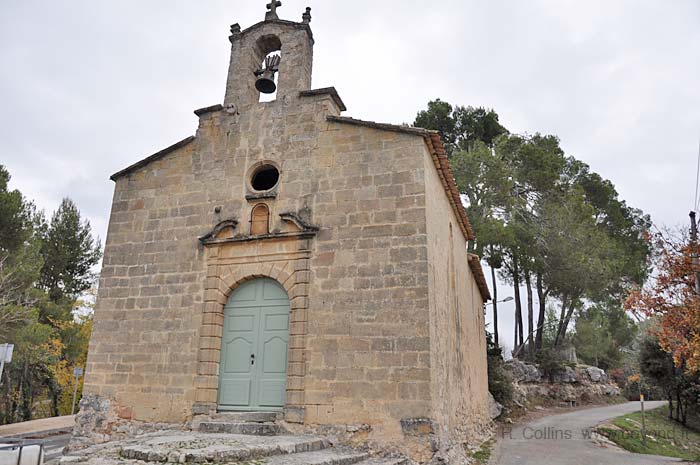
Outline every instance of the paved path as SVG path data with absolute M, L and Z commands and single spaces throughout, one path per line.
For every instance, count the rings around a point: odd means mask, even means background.
M 680 459 L 628 453 L 612 447 L 604 447 L 585 437 L 584 433 L 597 424 L 612 418 L 639 410 L 639 402 L 631 402 L 625 404 L 581 410 L 547 417 L 522 425 L 514 426 L 511 431 L 507 429 L 499 433 L 499 440 L 490 463 L 494 465 L 627 465 L 659 465 L 669 463 L 678 463 Z M 662 402 L 647 402 L 646 407 L 650 409 L 666 404 Z

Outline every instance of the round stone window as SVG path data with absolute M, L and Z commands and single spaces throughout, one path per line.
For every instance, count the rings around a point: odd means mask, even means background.
M 250 184 L 253 190 L 259 192 L 272 190 L 276 186 L 279 180 L 279 170 L 274 166 L 270 164 L 263 164 L 254 170 L 250 180 Z

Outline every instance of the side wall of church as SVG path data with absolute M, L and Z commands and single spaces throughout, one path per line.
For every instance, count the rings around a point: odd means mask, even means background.
M 438 436 L 445 447 L 479 439 L 490 422 L 488 415 L 488 392 L 483 304 L 475 278 L 469 266 L 465 240 L 459 228 L 455 213 L 450 207 L 440 178 L 433 166 L 432 158 L 426 149 L 424 157 L 426 168 L 426 218 L 428 241 L 430 329 L 431 337 L 433 419 L 438 423 Z

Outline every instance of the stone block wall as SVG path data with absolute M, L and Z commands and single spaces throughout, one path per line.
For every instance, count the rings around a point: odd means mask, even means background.
M 485 438 L 490 420 L 488 409 L 488 383 L 487 376 L 483 300 L 470 266 L 464 237 L 458 226 L 458 219 L 449 205 L 442 180 L 433 166 L 432 156 L 426 150 L 423 157 L 426 175 L 426 210 L 430 322 L 432 398 L 433 418 L 439 426 L 437 433 L 442 453 L 449 457 L 463 453 L 462 443 L 477 443 Z
M 101 275 L 93 330 L 86 369 L 85 393 L 114 400 L 119 417 L 149 421 L 179 421 L 188 417 L 195 394 L 194 385 L 198 354 L 191 349 L 198 343 L 202 299 L 203 253 L 197 246 L 197 237 L 201 230 L 199 212 L 195 206 L 204 202 L 203 194 L 193 180 L 192 164 L 196 157 L 193 144 L 189 144 L 128 177 L 119 179 L 116 184 Z
M 306 422 L 376 422 L 389 417 L 396 432 L 401 417 L 429 415 L 430 348 L 425 233 L 423 143 L 420 137 L 327 122 L 325 116 L 339 112 L 334 100 L 326 95 L 300 98 L 293 106 L 284 100 L 257 105 L 234 115 L 221 110 L 203 114 L 195 140 L 117 180 L 96 313 L 95 329 L 87 369 L 86 392 L 112 398 L 122 417 L 148 421 L 183 421 L 191 415 L 193 404 L 214 403 L 218 365 L 216 339 L 225 298 L 241 279 L 272 274 L 272 266 L 288 269 L 290 260 L 305 265 L 297 270 L 299 287 L 287 287 L 292 302 L 303 301 L 297 326 L 307 333 L 298 337 L 306 351 L 293 354 L 290 370 L 307 381 L 290 381 L 289 405 L 306 406 Z M 320 229 L 302 254 L 296 241 L 273 245 L 281 250 L 268 269 L 254 269 L 270 251 L 250 246 L 228 246 L 220 250 L 206 249 L 197 240 L 223 219 L 234 218 L 240 222 L 236 234 L 248 234 L 250 210 L 259 202 L 246 200 L 245 178 L 251 166 L 266 159 L 280 165 L 281 179 L 276 199 L 268 199 L 273 229 L 283 229 L 280 212 L 305 212 Z
M 400 419 L 430 415 L 430 361 L 424 171 L 421 155 L 425 143 L 420 137 L 345 124 L 329 123 L 319 135 L 319 145 L 313 158 L 320 161 L 316 169 L 318 181 L 313 206 L 315 220 L 322 229 L 315 240 L 311 266 L 309 333 L 307 346 L 309 355 L 306 387 L 307 421 L 314 423 L 373 423 L 375 435 L 397 438 L 401 437 Z

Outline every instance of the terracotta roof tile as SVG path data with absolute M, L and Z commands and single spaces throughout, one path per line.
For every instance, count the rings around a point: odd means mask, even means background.
M 469 253 L 469 265 L 471 270 L 474 275 L 482 297 L 483 303 L 491 299 L 490 291 L 481 265 L 480 259 L 477 255 Z

